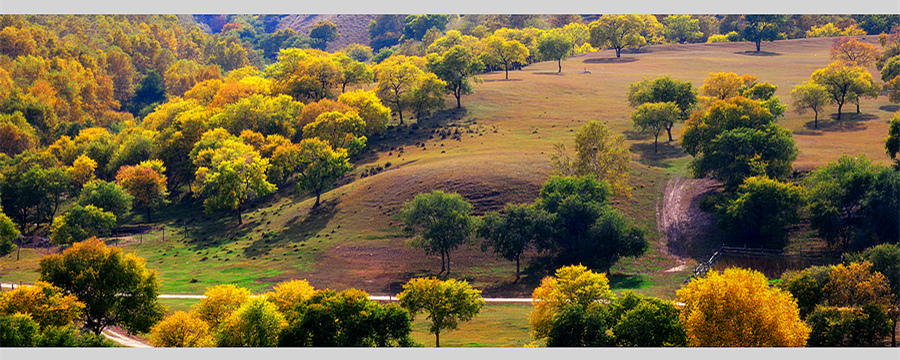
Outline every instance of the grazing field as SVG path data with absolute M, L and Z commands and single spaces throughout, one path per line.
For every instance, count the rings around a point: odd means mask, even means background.
M 278 194 L 251 205 L 241 226 L 226 213 L 203 214 L 198 201 L 186 198 L 153 216 L 167 231 L 154 230 L 141 238 L 120 239 L 124 250 L 142 256 L 159 275 L 162 293 L 200 293 L 214 284 L 233 283 L 261 293 L 280 281 L 306 278 L 315 288 L 359 288 L 373 295 L 388 295 L 412 277 L 437 275 L 440 260 L 406 244 L 397 215 L 403 204 L 419 193 L 435 190 L 458 192 L 475 206 L 476 215 L 501 208 L 506 202 L 532 203 L 551 171 L 549 156 L 555 143 L 571 144 L 576 130 L 593 119 L 604 122 L 615 132 L 624 135 L 632 153 L 631 197 L 616 195 L 614 205 L 650 230 L 651 249 L 641 258 L 620 260 L 611 270 L 612 287 L 670 299 L 703 255 L 681 258 L 671 255 L 662 232 L 657 229 L 657 213 L 668 180 L 675 176 L 690 177 L 687 167 L 691 159 L 677 144 L 681 124 L 673 129 L 674 142 L 666 142 L 665 133 L 660 138 L 660 152 L 653 153 L 653 136 L 634 132 L 626 99 L 628 84 L 663 75 L 692 82 L 697 89 L 710 72 L 748 73 L 779 86 L 776 95 L 787 104 L 791 89 L 831 62 L 828 54 L 833 38 L 788 40 L 764 43 L 762 55 L 744 53 L 754 46 L 749 43 L 729 43 L 649 46 L 624 52 L 622 59 L 615 59 L 612 50 L 574 56 L 562 62 L 562 73 L 556 73 L 556 62 L 537 63 L 510 73 L 507 81 L 502 72 L 483 74 L 472 95 L 462 97 L 463 110 L 451 108 L 369 139 L 368 151 L 352 159 L 357 168 L 334 189 L 321 195 L 325 204 L 311 213 L 313 198 L 294 194 L 292 189 L 280 189 Z M 887 122 L 897 109 L 883 97 L 876 100 L 863 99 L 859 114 L 849 105 L 842 124 L 829 119 L 832 107 L 821 118 L 819 130 L 812 129 L 812 115 L 797 115 L 789 108 L 780 124 L 793 131 L 800 153 L 794 170 L 807 171 L 846 154 L 863 154 L 886 164 L 882 139 L 887 135 Z M 515 264 L 481 252 L 476 243 L 451 252 L 452 277 L 465 279 L 489 296 L 528 296 L 550 270 L 528 261 L 534 254 L 525 257 L 522 281 L 513 284 Z M 466 324 L 442 339 L 447 346 L 520 346 L 526 341 L 519 328 L 527 326 L 528 305 L 486 306 L 481 325 Z M 0 273 L 3 282 L 36 281 L 37 262 L 45 249 L 22 249 L 18 262 L 14 253 L 3 258 Z M 434 338 L 424 333 L 421 320 L 416 323 L 416 339 L 429 345 Z M 482 339 L 463 326 L 480 326 L 490 330 Z M 804 247 L 814 248 L 818 240 L 801 231 Z M 877 43 L 876 36 L 856 37 L 868 43 Z

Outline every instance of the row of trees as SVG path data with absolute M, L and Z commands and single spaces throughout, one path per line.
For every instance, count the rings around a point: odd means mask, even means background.
M 707 277 L 694 279 L 677 291 L 677 302 L 637 295 L 629 291 L 617 296 L 609 288 L 607 277 L 601 273 L 595 273 L 583 266 L 569 266 L 558 269 L 554 277 L 545 277 L 533 294 L 534 311 L 529 319 L 535 341 L 546 341 L 547 346 L 579 347 L 584 346 L 695 346 L 712 347 L 735 346 L 749 347 L 822 346 L 880 346 L 889 334 L 894 347 L 897 321 L 897 266 L 900 262 L 900 249 L 895 245 L 880 245 L 852 255 L 848 258 L 849 263 L 787 272 L 771 287 L 763 274 L 752 270 L 729 268 L 722 272 L 712 271 Z
M 255 297 L 246 289 L 230 285 L 219 285 L 209 288 L 201 301 L 188 312 L 178 311 L 164 318 L 164 310 L 157 300 L 159 283 L 155 271 L 146 269 L 144 259 L 123 252 L 117 247 L 110 248 L 94 238 L 77 243 L 60 254 L 48 255 L 40 260 L 41 276 L 35 285 L 19 287 L 0 295 L 0 341 L 6 346 L 112 346 L 111 342 L 99 336 L 108 326 L 120 326 L 133 333 L 150 333 L 151 344 L 162 347 L 257 346 L 318 346 L 337 347 L 360 346 L 416 346 L 409 337 L 412 321 L 418 313 L 425 312 L 432 325 L 430 329 L 440 346 L 440 332 L 455 329 L 461 321 L 467 321 L 477 315 L 484 303 L 479 291 L 471 288 L 465 281 L 428 279 L 411 279 L 398 296 L 400 304 L 381 305 L 370 299 L 367 293 L 353 289 L 341 291 L 313 289 L 304 279 L 279 283 L 269 292 Z

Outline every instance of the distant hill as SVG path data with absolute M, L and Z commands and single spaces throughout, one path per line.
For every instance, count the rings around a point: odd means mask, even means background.
M 340 49 L 351 43 L 357 43 L 365 45 L 369 45 L 369 37 L 367 31 L 368 24 L 376 16 L 371 14 L 367 15 L 347 14 L 297 14 L 293 15 L 289 15 L 281 19 L 277 27 L 278 29 L 289 28 L 303 34 L 308 34 L 311 28 L 320 21 L 324 20 L 328 20 L 336 25 L 341 36 L 337 41 L 328 44 L 327 51 L 332 52 Z

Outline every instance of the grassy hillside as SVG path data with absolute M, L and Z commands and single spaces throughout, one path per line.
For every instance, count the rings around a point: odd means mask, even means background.
M 656 212 L 668 178 L 685 175 L 690 158 L 674 143 L 660 143 L 660 153 L 653 154 L 652 136 L 633 132 L 626 97 L 628 84 L 665 74 L 700 86 L 709 72 L 749 73 L 779 86 L 776 94 L 787 104 L 790 90 L 829 63 L 828 52 L 832 39 L 804 39 L 763 43 L 763 54 L 745 54 L 754 47 L 750 43 L 647 46 L 615 60 L 613 51 L 586 54 L 563 60 L 561 75 L 553 62 L 538 63 L 510 73 L 508 82 L 501 71 L 482 75 L 474 94 L 462 97 L 463 109 L 449 109 L 409 127 L 398 127 L 370 141 L 369 151 L 355 161 L 356 169 L 338 188 L 323 194 L 324 206 L 310 213 L 314 199 L 284 189 L 246 212 L 242 227 L 226 213 L 203 214 L 198 203 L 185 201 L 156 216 L 166 228 L 165 242 L 159 229 L 136 239 L 120 239 L 125 250 L 146 258 L 149 267 L 158 271 L 164 293 L 202 293 L 207 286 L 231 282 L 260 292 L 283 280 L 308 279 L 316 288 L 358 288 L 374 294 L 387 294 L 412 277 L 434 275 L 439 271 L 439 260 L 405 244 L 397 216 L 403 204 L 419 193 L 440 190 L 458 192 L 474 204 L 477 214 L 501 208 L 505 202 L 533 202 L 551 170 L 548 156 L 556 142 L 571 143 L 578 128 L 592 120 L 604 121 L 613 131 L 624 134 L 632 152 L 632 197 L 616 197 L 613 204 L 649 229 L 656 230 Z M 788 110 L 780 123 L 792 131 L 801 151 L 795 169 L 808 170 L 846 154 L 863 154 L 886 163 L 882 139 L 887 135 L 887 122 L 898 108 L 883 98 L 863 101 L 860 116 L 849 107 L 842 127 L 824 119 L 817 131 L 811 128 L 812 115 L 799 116 Z M 612 286 L 670 299 L 696 263 L 691 258 L 682 263 L 665 251 L 658 231 L 651 231 L 651 250 L 639 259 L 624 259 L 612 268 Z M 513 284 L 515 265 L 467 245 L 451 254 L 453 277 L 466 279 L 487 296 L 527 296 L 549 270 L 531 265 L 526 258 L 523 281 Z M 18 262 L 13 254 L 2 259 L 2 281 L 34 281 L 40 250 L 24 249 Z M 361 177 L 377 166 L 384 170 L 374 175 Z M 869 36 L 864 41 L 874 43 L 877 38 Z M 677 140 L 680 125 L 672 131 Z

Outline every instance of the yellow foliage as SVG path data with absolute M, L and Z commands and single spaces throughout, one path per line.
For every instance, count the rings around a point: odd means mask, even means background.
M 78 185 L 82 186 L 95 178 L 94 172 L 97 166 L 97 162 L 85 155 L 81 155 L 74 161 L 73 165 L 70 169 L 71 174 L 73 179 Z
M 841 264 L 834 266 L 829 276 L 829 280 L 824 289 L 829 300 L 829 304 L 833 306 L 860 306 L 871 303 L 889 306 L 893 301 L 893 294 L 891 294 L 888 281 L 884 275 L 872 269 L 872 263 L 865 261 L 852 263 L 847 266 Z
M 156 347 L 213 347 L 215 343 L 207 323 L 195 316 L 182 311 L 178 311 L 161 321 L 152 327 L 150 335 L 150 342 Z
M 11 315 L 18 313 L 29 314 L 41 327 L 50 326 L 69 326 L 78 315 L 84 310 L 85 306 L 76 296 L 63 294 L 61 290 L 46 282 L 38 281 L 35 285 L 27 286 L 21 286 L 11 291 L 5 292 L 0 297 L 0 314 Z
M 205 297 L 201 302 L 195 305 L 191 311 L 193 315 L 206 322 L 214 329 L 243 304 L 249 299 L 251 294 L 249 290 L 231 284 L 215 285 L 209 289 L 204 293 Z
M 813 26 L 810 30 L 806 31 L 806 37 L 809 38 L 826 37 L 849 36 L 865 35 L 866 34 L 865 30 L 857 28 L 855 24 L 850 25 L 844 29 L 836 27 L 833 23 L 828 23 L 821 26 Z
M 805 345 L 811 329 L 799 317 L 799 311 L 796 300 L 788 292 L 768 286 L 765 276 L 756 271 L 737 268 L 728 268 L 721 274 L 712 271 L 706 278 L 695 279 L 677 291 L 678 299 L 685 304 L 680 312 L 680 320 L 686 331 L 689 345 L 704 347 L 797 347 Z
M 264 294 L 266 300 L 272 303 L 284 314 L 290 313 L 294 307 L 311 298 L 315 295 L 316 291 L 306 280 L 293 280 L 280 283 L 273 288 L 274 291 Z
M 757 80 L 756 76 L 748 74 L 741 75 L 731 72 L 713 72 L 704 80 L 704 84 L 699 88 L 699 93 L 704 96 L 711 98 L 710 100 L 723 100 L 740 95 L 740 90 L 742 86 L 751 87 Z
M 533 331 L 532 335 L 535 340 L 546 338 L 550 332 L 554 316 L 559 308 L 567 304 L 577 304 L 585 308 L 594 303 L 601 301 L 609 301 L 615 297 L 609 286 L 609 281 L 604 273 L 596 273 L 581 265 L 574 265 L 560 268 L 556 272 L 554 277 L 546 277 L 541 281 L 541 285 L 535 289 L 532 295 L 532 304 L 536 310 L 529 315 L 529 322 Z

